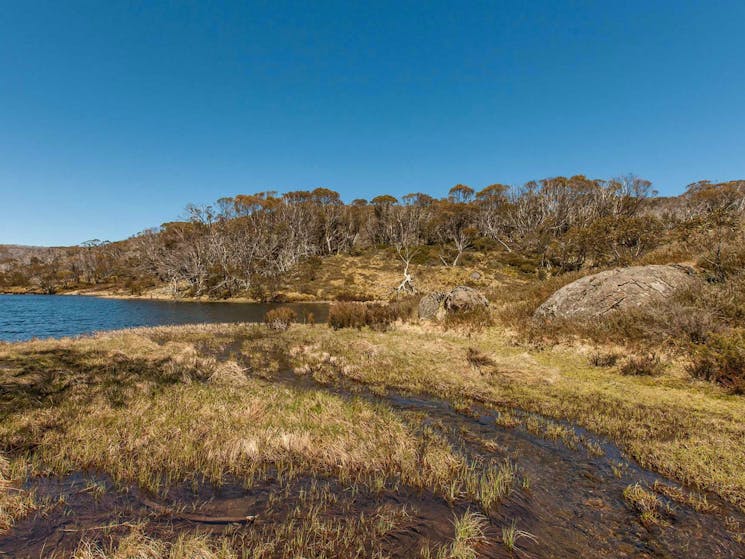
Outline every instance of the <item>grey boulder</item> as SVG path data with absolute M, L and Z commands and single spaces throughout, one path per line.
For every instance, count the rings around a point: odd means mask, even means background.
M 465 312 L 488 306 L 488 302 L 486 298 L 475 289 L 465 286 L 458 286 L 445 296 L 444 305 L 447 312 Z
M 680 265 L 646 265 L 611 270 L 584 277 L 561 288 L 548 298 L 534 313 L 534 318 L 545 319 L 549 318 L 576 319 L 599 317 L 615 311 L 642 306 L 669 298 L 676 290 L 689 284 L 694 281 L 694 272 L 692 268 Z
M 420 301 L 418 307 L 418 313 L 420 318 L 430 320 L 436 318 L 438 313 L 447 294 L 442 292 L 434 292 L 423 296 Z

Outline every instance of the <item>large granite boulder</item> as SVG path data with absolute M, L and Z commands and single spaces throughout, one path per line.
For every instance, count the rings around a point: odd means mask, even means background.
M 469 311 L 488 306 L 488 302 L 486 298 L 475 289 L 465 286 L 458 286 L 446 295 L 444 302 L 444 308 L 449 312 L 460 312 Z
M 418 313 L 420 318 L 429 320 L 436 319 L 442 319 L 446 313 L 455 313 L 469 311 L 479 308 L 488 306 L 488 300 L 476 290 L 466 286 L 459 286 L 449 292 L 436 292 L 430 293 L 422 297 L 419 302 Z
M 606 271 L 582 278 L 559 289 L 536 310 L 534 316 L 538 318 L 582 319 L 602 316 L 613 311 L 646 305 L 670 297 L 676 289 L 683 287 L 693 281 L 694 269 L 680 265 L 649 265 L 623 268 Z

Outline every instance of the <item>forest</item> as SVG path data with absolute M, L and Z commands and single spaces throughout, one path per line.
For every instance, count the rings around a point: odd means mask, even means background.
M 640 263 L 693 262 L 706 271 L 709 281 L 721 281 L 741 268 L 745 257 L 742 220 L 745 209 L 745 180 L 717 183 L 703 180 L 689 185 L 679 197 L 659 197 L 649 181 L 631 175 L 607 181 L 579 176 L 542 179 L 519 186 L 492 184 L 478 191 L 461 183 L 451 188 L 446 198 L 436 199 L 424 193 L 412 193 L 399 198 L 384 194 L 368 200 L 358 199 L 345 203 L 337 192 L 326 188 L 280 193 L 272 191 L 222 198 L 207 206 L 187 206 L 184 220 L 166 223 L 119 242 L 88 241 L 73 247 L 47 248 L 0 246 L 0 291 L 61 292 L 93 286 L 116 286 L 134 295 L 161 285 L 175 296 L 222 299 L 241 296 L 268 300 L 276 295 L 282 280 L 309 260 L 336 255 L 361 255 L 383 250 L 400 264 L 401 281 L 390 286 L 391 294 L 417 289 L 409 271 L 412 264 L 451 269 L 465 264 L 471 254 L 502 265 L 520 275 L 541 280 L 571 272 Z

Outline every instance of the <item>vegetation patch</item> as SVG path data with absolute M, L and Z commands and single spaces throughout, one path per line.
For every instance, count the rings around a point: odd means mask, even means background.
M 264 321 L 268 328 L 275 330 L 279 330 L 283 331 L 288 329 L 292 323 L 297 320 L 297 315 L 294 310 L 288 307 L 278 307 L 280 308 L 270 310 L 265 314 Z

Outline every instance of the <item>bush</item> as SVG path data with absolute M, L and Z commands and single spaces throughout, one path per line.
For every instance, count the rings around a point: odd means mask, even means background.
M 389 305 L 395 318 L 407 322 L 417 317 L 418 315 L 418 305 L 422 295 L 410 295 L 401 297 L 390 302 Z
M 356 328 L 360 329 L 366 324 L 366 305 L 359 303 L 340 302 L 329 305 L 328 323 L 333 329 L 348 328 Z
M 463 328 L 469 331 L 480 331 L 493 325 L 494 321 L 491 313 L 488 307 L 478 307 L 470 310 L 459 312 L 448 312 L 445 317 L 443 323 L 446 329 L 453 328 Z
M 478 369 L 484 367 L 494 366 L 495 362 L 487 355 L 472 347 L 469 347 L 467 350 L 466 359 L 471 366 Z
M 307 312 L 303 314 L 304 322 L 310 326 L 314 326 L 316 321 L 315 320 L 315 316 L 313 312 Z
M 697 378 L 717 383 L 738 394 L 745 394 L 745 330 L 737 329 L 724 334 L 719 334 L 712 336 L 707 344 L 696 346 L 693 351 L 693 361 L 688 370 L 691 375 Z
M 619 354 L 615 353 L 608 353 L 596 352 L 590 355 L 589 360 L 590 364 L 597 367 L 611 367 L 615 366 L 619 358 Z
M 389 304 L 373 303 L 343 302 L 334 303 L 329 307 L 328 323 L 333 329 L 348 328 L 355 328 L 360 329 L 364 326 L 383 331 L 388 329 L 392 323 L 399 319 L 408 320 L 413 314 L 414 305 L 408 298 L 400 301 L 395 301 Z
M 626 359 L 620 369 L 621 374 L 625 375 L 642 376 L 654 376 L 661 373 L 663 366 L 656 354 L 651 353 L 641 356 L 632 356 Z
M 281 307 L 269 310 L 265 315 L 264 321 L 268 328 L 280 331 L 286 331 L 290 326 L 290 324 L 296 320 L 296 313 L 290 307 Z
M 366 304 L 365 324 L 375 330 L 387 330 L 391 323 L 395 322 L 396 318 L 394 310 L 391 306 L 377 303 Z

